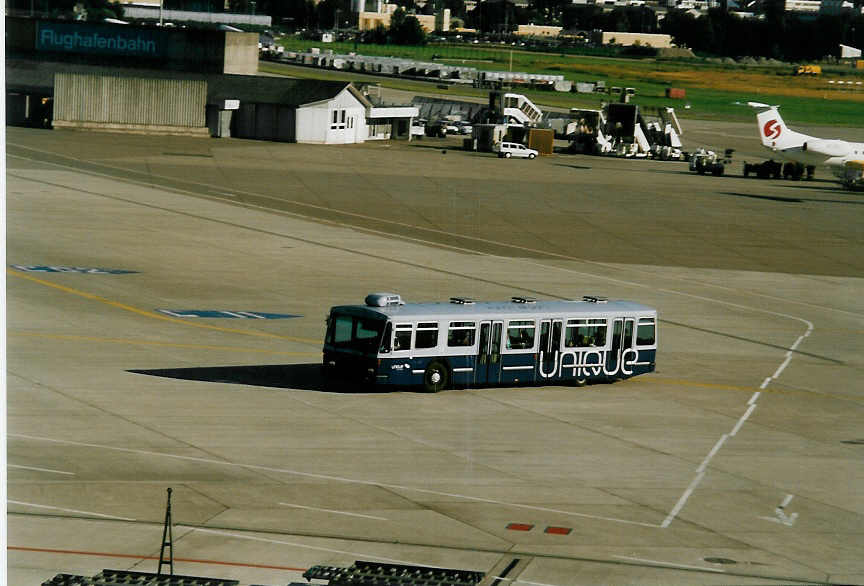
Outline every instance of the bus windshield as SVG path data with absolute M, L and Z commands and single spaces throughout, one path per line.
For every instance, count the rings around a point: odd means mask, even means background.
M 335 348 L 343 350 L 352 350 L 364 353 L 377 353 L 381 341 L 381 337 L 386 324 L 386 320 L 373 318 L 340 314 L 332 314 L 330 320 L 327 335 L 326 342 Z

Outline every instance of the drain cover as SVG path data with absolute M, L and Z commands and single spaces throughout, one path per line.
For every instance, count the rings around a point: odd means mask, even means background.
M 725 564 L 723 565 L 737 564 L 737 561 L 729 558 L 717 557 L 706 557 L 702 559 L 706 562 L 716 564 Z

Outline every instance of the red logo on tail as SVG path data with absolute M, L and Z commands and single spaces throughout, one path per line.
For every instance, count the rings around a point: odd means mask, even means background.
M 781 133 L 781 126 L 777 119 L 772 119 L 765 124 L 763 128 L 763 134 L 766 138 L 773 139 L 778 138 Z

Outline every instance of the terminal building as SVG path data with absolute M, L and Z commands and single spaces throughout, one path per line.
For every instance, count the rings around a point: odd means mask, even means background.
M 410 126 L 417 113 L 417 107 L 381 104 L 350 83 L 258 76 L 258 34 L 233 31 L 165 28 L 7 17 L 6 98 L 7 124 L 51 128 L 190 135 L 329 144 L 351 144 L 373 139 L 410 138 Z

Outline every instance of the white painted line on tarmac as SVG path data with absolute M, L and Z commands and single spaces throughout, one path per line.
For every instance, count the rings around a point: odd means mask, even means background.
M 690 569 L 720 573 L 726 573 L 725 570 L 707 567 L 673 563 L 626 556 L 615 555 L 611 557 L 643 563 L 654 564 L 660 566 L 673 568 Z
M 695 489 L 699 484 L 705 475 L 705 471 L 699 471 L 688 487 L 679 499 L 676 504 L 661 524 L 661 528 L 667 528 L 680 512 Z
M 698 468 L 696 476 L 661 525 L 662 528 L 667 528 L 683 508 L 695 489 L 704 477 L 709 462 L 719 450 L 719 445 L 725 442 L 727 434 L 725 433 Z M 813 323 L 803 318 L 781 314 L 765 310 L 760 310 L 769 313 L 788 317 L 803 322 L 808 326 L 805 333 L 797 338 L 795 342 L 786 353 L 784 360 L 772 376 L 766 378 L 760 387 L 763 391 L 774 380 L 780 376 L 793 357 L 794 351 L 802 341 L 812 333 L 814 329 Z M 745 413 L 737 422 L 728 436 L 731 437 L 735 436 L 755 409 L 762 391 L 754 393 L 747 403 L 748 407 Z
M 697 472 L 704 472 L 711 460 L 716 454 L 728 438 L 729 436 L 728 434 L 724 434 L 716 443 L 715 445 L 697 469 Z
M 117 516 L 93 512 L 58 507 L 18 501 L 9 499 L 6 503 L 30 507 L 45 509 L 56 510 L 60 511 L 99 517 L 125 521 L 136 521 L 136 519 Z
M 799 337 L 794 344 L 790 347 L 790 351 L 794 352 L 806 336 L 807 334 L 800 336 Z
M 37 467 L 25 466 L 21 465 L 7 464 L 7 468 L 12 468 L 29 470 L 50 473 L 66 475 L 70 475 L 74 476 L 76 473 L 66 471 L 62 471 L 56 470 Z
M 796 512 L 787 515 L 785 509 L 790 504 L 794 497 L 794 494 L 787 494 L 786 496 L 779 506 L 774 509 L 775 516 L 773 517 L 760 516 L 759 518 L 791 527 L 795 524 L 800 514 Z
M 747 410 L 743 416 L 738 420 L 735 426 L 729 435 L 734 437 L 740 430 L 744 423 L 749 417 L 755 409 L 757 405 L 754 403 L 750 404 Z
M 273 472 L 346 483 L 408 491 L 490 504 L 535 511 L 549 512 L 563 515 L 654 528 L 660 527 L 655 523 L 648 523 L 616 518 L 600 516 L 532 505 L 514 503 L 455 493 L 450 493 L 417 487 L 385 483 L 368 480 L 363 480 L 261 465 L 237 463 L 228 461 L 126 448 L 121 447 L 19 434 L 7 434 L 8 437 L 70 445 L 182 460 L 215 465 Z
M 277 504 L 289 507 L 314 511 L 331 513 L 351 516 L 384 521 L 389 521 L 389 519 L 376 516 L 329 509 L 312 507 L 289 503 L 280 502 Z
M 777 369 L 771 378 L 776 379 L 780 376 L 783 371 L 788 365 L 792 358 L 792 351 L 786 353 L 786 358 Z
M 391 563 L 410 565 L 421 565 L 428 566 L 428 564 L 418 564 L 415 562 L 390 558 L 354 551 L 348 551 L 309 545 L 300 543 L 261 537 L 250 535 L 183 525 L 175 525 L 178 527 L 183 527 L 189 529 L 193 532 L 205 533 L 240 539 L 293 547 L 330 553 L 341 554 L 351 556 L 355 559 L 360 558 L 378 560 Z

